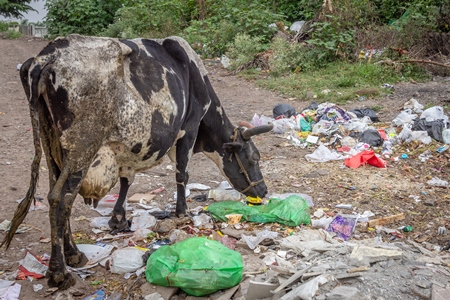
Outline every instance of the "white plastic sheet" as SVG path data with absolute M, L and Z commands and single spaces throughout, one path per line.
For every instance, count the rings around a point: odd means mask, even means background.
M 311 154 L 309 154 L 305 155 L 306 160 L 310 162 L 326 162 L 332 160 L 341 160 L 346 158 L 342 155 L 337 153 L 338 152 L 333 152 L 323 145 L 321 145 Z

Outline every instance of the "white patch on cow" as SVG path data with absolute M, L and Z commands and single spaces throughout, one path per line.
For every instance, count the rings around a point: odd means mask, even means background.
M 217 106 L 216 110 L 219 114 L 220 116 L 221 121 L 222 119 L 222 125 L 224 125 L 223 110 L 221 106 Z
M 226 177 L 229 182 L 231 182 L 229 178 L 225 173 L 224 171 L 223 160 L 222 156 L 217 152 L 216 151 L 212 152 L 208 152 L 204 151 L 203 153 L 215 163 L 221 172 L 224 177 Z

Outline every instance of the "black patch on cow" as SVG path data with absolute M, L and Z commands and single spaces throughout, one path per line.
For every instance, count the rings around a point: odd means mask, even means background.
M 101 162 L 100 160 L 96 160 L 91 166 L 91 167 L 95 167 L 99 165 Z
M 130 60 L 130 67 L 131 81 L 144 100 L 149 103 L 153 93 L 160 91 L 164 86 L 164 82 L 162 78 L 163 70 L 162 66 L 157 57 L 149 57 L 146 52 L 140 50 L 138 46 L 134 42 L 127 40 L 119 40 L 128 46 L 134 51 L 128 56 Z M 160 51 L 162 50 L 160 45 L 154 41 L 150 41 L 154 44 L 159 45 Z M 149 44 L 150 40 L 142 40 L 147 44 Z
M 50 110 L 54 119 L 55 124 L 60 125 L 61 130 L 65 130 L 69 128 L 73 122 L 74 116 L 72 112 L 68 109 L 69 100 L 67 91 L 64 88 L 60 87 L 55 91 L 53 88 L 53 85 L 47 85 L 47 89 L 49 92 Z
M 43 56 L 51 54 L 55 52 L 57 48 L 58 49 L 65 48 L 69 47 L 70 43 L 69 40 L 65 39 L 58 39 L 48 44 L 38 55 L 39 56 Z
M 138 143 L 132 147 L 131 152 L 136 154 L 140 152 L 142 148 L 142 143 Z
M 34 59 L 34 57 L 31 57 L 33 58 L 29 58 L 26 62 L 25 61 L 22 65 L 20 69 L 20 76 L 21 82 L 28 99 L 29 99 L 30 95 L 30 86 L 28 81 L 28 77 L 29 69 Z
M 184 49 L 179 43 L 180 42 L 170 39 L 165 39 L 162 44 L 162 45 L 170 56 L 176 60 L 178 64 L 179 64 L 184 68 L 186 68 L 188 63 L 189 63 L 189 58 Z
M 143 158 L 143 162 L 144 161 L 150 158 L 155 152 L 160 151 L 156 159 L 158 160 L 165 155 L 172 145 L 176 137 L 176 133 L 174 129 L 176 126 L 165 124 L 163 117 L 159 111 L 155 111 L 152 116 L 152 122 L 151 129 L 152 127 L 150 138 L 147 143 L 147 147 L 149 147 L 149 149 Z M 173 116 L 171 116 L 169 124 L 173 124 Z

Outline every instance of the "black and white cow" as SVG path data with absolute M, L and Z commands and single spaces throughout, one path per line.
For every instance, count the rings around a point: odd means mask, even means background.
M 251 136 L 271 130 L 271 125 L 249 129 L 232 125 L 210 83 L 205 69 L 201 61 L 185 40 L 175 37 L 159 40 L 138 39 L 128 40 L 71 35 L 66 38 L 60 38 L 48 44 L 37 56 L 26 61 L 19 72 L 29 104 L 33 130 L 35 157 L 32 163 L 30 187 L 26 196 L 17 209 L 10 229 L 2 244 L 9 246 L 16 229 L 24 219 L 35 193 L 43 147 L 49 170 L 49 195 L 51 234 L 51 258 L 47 274 L 49 285 L 64 289 L 74 284 L 74 280 L 66 270 L 65 264 L 76 267 L 84 264 L 87 258 L 77 248 L 71 235 L 70 222 L 71 208 L 77 193 L 83 196 L 86 202 L 95 204 L 120 180 L 119 200 L 114 208 L 110 224 L 111 228 L 120 230 L 128 226 L 123 205 L 128 191 L 136 173 L 157 165 L 166 154 L 176 163 L 177 200 L 176 215 L 186 214 L 185 186 L 188 181 L 188 162 L 193 153 L 202 152 L 212 159 L 234 187 L 246 195 L 263 197 L 267 191 L 259 166 L 260 154 L 251 140 Z

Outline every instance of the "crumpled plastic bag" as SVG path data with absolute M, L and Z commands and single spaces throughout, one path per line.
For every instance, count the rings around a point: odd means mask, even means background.
M 361 142 L 366 143 L 373 147 L 377 147 L 382 145 L 384 141 L 380 134 L 377 130 L 371 129 L 367 129 L 369 130 L 365 130 L 361 135 Z
M 325 120 L 321 120 L 315 124 L 312 128 L 312 133 L 315 134 L 319 134 L 330 135 L 339 130 L 339 128 L 337 124 L 336 125 L 334 121 Z
M 217 241 L 198 237 L 193 237 L 169 246 L 170 245 L 163 246 L 156 250 L 148 259 L 145 273 L 147 281 L 154 284 L 164 286 L 173 286 L 178 287 L 188 294 L 194 296 L 202 296 L 210 294 L 222 289 L 230 288 L 240 283 L 242 278 L 243 266 L 242 258 L 240 253 L 229 249 Z
M 340 160 L 345 158 L 346 157 L 336 152 L 333 152 L 323 145 L 319 145 L 319 146 L 313 153 L 305 155 L 305 157 L 308 162 L 326 162 L 332 160 Z
M 412 126 L 412 130 L 417 131 L 426 131 L 430 137 L 431 137 L 438 141 L 443 142 L 444 142 L 443 137 L 443 130 L 445 129 L 445 125 L 443 121 L 441 120 L 428 121 L 425 119 L 415 119 L 413 124 Z
M 373 110 L 369 108 L 359 108 L 357 109 L 352 110 L 349 112 L 355 113 L 358 118 L 364 118 L 365 116 L 369 117 L 372 122 L 380 122 L 379 118 Z
M 413 120 L 417 118 L 417 114 L 413 114 L 409 113 L 406 111 L 402 111 L 397 117 L 392 120 L 393 125 L 396 126 L 400 126 L 411 123 Z
M 353 168 L 357 168 L 363 165 L 367 164 L 381 168 L 385 168 L 386 166 L 386 162 L 382 159 L 376 156 L 373 150 L 366 150 L 362 151 L 356 155 L 349 158 L 345 159 L 344 164 L 348 167 Z
M 446 125 L 448 122 L 448 115 L 447 117 L 444 113 L 443 107 L 439 106 L 436 106 L 429 108 L 422 112 L 421 116 L 420 114 L 420 119 L 426 119 L 426 121 L 430 121 L 429 122 L 437 120 L 443 120 L 443 121 Z
M 409 109 L 415 113 L 422 113 L 423 111 L 424 106 L 417 101 L 416 99 L 412 98 L 406 102 L 403 107 L 404 110 Z
M 274 222 L 290 226 L 297 226 L 301 224 L 310 225 L 310 210 L 306 200 L 301 197 L 294 195 L 292 195 L 283 200 L 272 197 L 267 205 L 249 206 L 240 202 L 232 201 L 215 202 L 208 206 L 207 210 L 211 212 L 212 216 L 216 219 L 226 222 L 227 220 L 226 215 L 231 214 L 242 214 L 241 220 L 259 223 L 270 223 Z
M 282 117 L 289 118 L 296 115 L 296 111 L 295 110 L 291 105 L 287 104 L 277 104 L 273 109 L 273 118 L 275 119 L 281 116 Z

